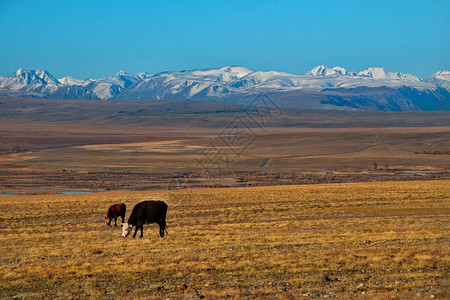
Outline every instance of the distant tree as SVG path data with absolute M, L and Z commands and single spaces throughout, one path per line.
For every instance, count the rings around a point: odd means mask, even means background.
M 374 170 L 378 170 L 378 165 L 375 161 L 372 165 Z

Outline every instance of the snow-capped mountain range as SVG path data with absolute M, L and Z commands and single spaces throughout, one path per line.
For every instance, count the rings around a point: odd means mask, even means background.
M 9 77 L 0 77 L 0 95 L 71 99 L 118 99 L 125 100 L 142 99 L 190 99 L 245 104 L 247 100 L 263 94 L 275 99 L 280 106 L 287 107 L 330 109 L 409 110 L 450 110 L 450 71 L 440 71 L 425 80 L 413 75 L 389 71 L 384 68 L 371 68 L 358 72 L 352 72 L 340 67 L 319 66 L 301 75 L 275 71 L 255 71 L 241 66 L 227 66 L 222 68 L 212 69 L 165 72 L 153 75 L 146 73 L 131 75 L 121 71 L 110 77 L 99 79 L 76 79 L 70 76 L 57 79 L 45 70 L 28 70 L 20 69 Z

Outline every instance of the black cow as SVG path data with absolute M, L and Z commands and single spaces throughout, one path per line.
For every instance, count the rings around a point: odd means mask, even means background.
M 156 201 L 150 200 L 141 202 L 135 205 L 129 218 L 127 223 L 123 223 L 123 230 L 122 237 L 127 237 L 131 232 L 134 225 L 135 230 L 133 238 L 135 238 L 138 230 L 140 229 L 141 233 L 140 238 L 144 237 L 143 236 L 143 224 L 157 223 L 160 228 L 160 236 L 164 238 L 164 233 L 166 230 L 166 216 L 168 207 L 166 203 L 162 201 Z

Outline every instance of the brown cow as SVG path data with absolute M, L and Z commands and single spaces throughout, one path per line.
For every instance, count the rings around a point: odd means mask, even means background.
M 117 226 L 117 224 L 116 222 L 118 217 L 121 217 L 122 219 L 122 223 L 124 223 L 124 221 L 126 210 L 126 205 L 123 203 L 119 203 L 121 204 L 115 204 L 109 207 L 108 212 L 107 210 L 107 215 L 105 218 L 106 223 L 108 226 L 112 226 L 110 224 L 112 219 L 114 219 L 115 223 L 115 226 Z

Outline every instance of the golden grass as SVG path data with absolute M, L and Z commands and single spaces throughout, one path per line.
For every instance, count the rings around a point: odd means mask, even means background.
M 394 182 L 220 189 L 193 189 L 174 191 L 122 191 L 102 193 L 59 195 L 1 196 L 0 275 L 0 296 L 26 295 L 38 298 L 186 298 L 197 298 L 202 295 L 208 298 L 289 298 L 326 296 L 350 297 L 357 295 L 369 298 L 386 298 L 392 296 L 406 299 L 433 295 L 444 298 L 450 296 L 448 279 L 450 250 L 450 201 L 450 181 L 430 181 L 426 182 Z M 163 199 L 169 204 L 167 237 L 160 239 L 155 225 L 145 225 L 143 239 L 121 239 L 121 228 L 109 228 L 103 223 L 107 208 L 113 203 L 124 202 L 128 205 L 127 218 L 134 204 L 145 199 Z

